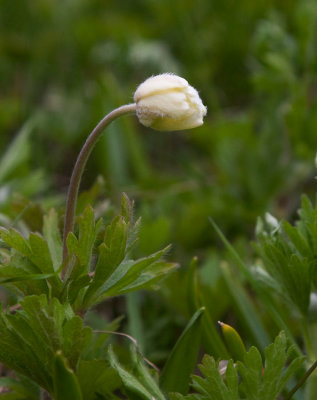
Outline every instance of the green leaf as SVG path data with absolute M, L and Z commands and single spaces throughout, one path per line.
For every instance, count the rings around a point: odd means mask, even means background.
M 150 374 L 149 369 L 144 363 L 140 354 L 136 350 L 133 346 L 131 349 L 133 365 L 133 372 L 134 374 L 144 386 L 153 396 L 157 400 L 165 400 L 165 397 L 159 387 L 156 381 L 154 380 L 153 375 Z
M 245 357 L 244 363 L 238 362 L 238 368 L 242 378 L 241 389 L 247 398 L 251 400 L 255 400 L 259 399 L 268 400 L 275 399 L 285 387 L 288 381 L 303 363 L 305 359 L 304 357 L 297 357 L 293 359 L 291 363 L 287 366 L 287 361 L 290 355 L 294 350 L 293 346 L 288 347 L 287 339 L 285 333 L 281 332 L 272 344 L 267 347 L 265 351 L 265 363 L 263 366 L 261 356 L 257 349 L 252 347 Z
M 166 400 L 163 394 L 159 392 L 159 390 L 154 382 L 153 378 L 148 374 L 144 374 L 144 370 L 140 371 L 140 366 L 137 373 L 138 377 L 129 372 L 120 365 L 113 351 L 111 345 L 109 348 L 109 360 L 112 367 L 119 375 L 126 390 L 129 395 L 128 399 L 135 400 L 153 400 L 153 398 L 157 398 L 159 400 Z
M 0 361 L 10 367 L 14 370 L 30 378 L 52 393 L 52 380 L 55 354 L 59 350 L 63 351 L 64 356 L 68 358 L 68 362 L 71 367 L 75 369 L 79 359 L 84 349 L 90 341 L 91 337 L 91 329 L 88 327 L 84 327 L 82 318 L 75 316 L 71 308 L 68 304 L 61 304 L 55 297 L 49 301 L 45 295 L 39 296 L 31 296 L 25 297 L 21 303 L 21 309 L 17 310 L 14 314 L 0 315 Z
M 133 213 L 133 205 L 134 207 L 133 201 L 130 201 L 130 200 L 126 193 L 123 192 L 121 198 L 121 213 L 123 217 L 127 223 L 132 223 Z
M 43 227 L 43 232 L 47 242 L 49 250 L 53 265 L 55 271 L 58 271 L 61 265 L 62 261 L 62 241 L 61 236 L 58 225 L 58 217 L 57 212 L 53 209 L 51 209 L 48 214 L 44 216 Z
M 67 298 L 70 304 L 71 304 L 76 308 L 77 304 L 75 304 L 76 300 L 82 295 L 81 290 L 89 285 L 91 281 L 91 277 L 88 275 L 82 275 L 77 278 L 73 280 L 71 280 L 68 284 L 67 294 Z
M 229 358 L 229 355 L 225 345 L 222 339 L 215 326 L 215 323 L 212 318 L 210 311 L 207 308 L 202 317 L 202 328 L 203 336 L 207 344 L 209 351 L 212 351 L 212 355 L 225 359 Z M 207 304 L 207 301 L 205 301 L 205 293 L 202 291 L 200 291 L 199 294 L 201 304 Z
M 95 225 L 94 212 L 91 206 L 87 206 L 83 214 L 78 218 L 79 224 L 79 230 L 78 245 L 76 254 L 79 259 L 81 264 L 86 267 L 88 272 L 93 247 L 97 232 L 99 228 L 99 224 Z
M 219 228 L 214 221 L 210 218 L 209 220 L 222 241 L 229 252 L 232 256 L 240 270 L 257 293 L 260 297 L 261 301 L 265 304 L 272 318 L 276 323 L 279 328 L 284 330 L 292 341 L 292 343 L 295 347 L 297 354 L 301 354 L 301 351 L 296 342 L 287 324 L 282 317 L 278 309 L 278 305 L 272 296 L 272 290 L 268 291 L 263 289 L 263 287 L 260 283 L 247 267 L 239 255 L 223 234 Z
M 6 262 L 8 265 L 3 265 L 0 269 L 0 277 L 1 284 L 6 285 L 10 290 L 19 295 L 22 293 L 25 295 L 36 294 L 49 293 L 49 289 L 45 279 L 52 276 L 55 274 L 42 274 L 36 266 L 24 257 L 17 253 L 10 257 Z
M 29 238 L 29 242 L 31 249 L 32 255 L 31 253 L 30 259 L 42 272 L 47 273 L 55 273 L 53 266 L 48 246 L 46 242 L 43 237 L 36 233 L 30 233 Z
M 81 360 L 78 367 L 78 371 L 77 376 L 80 384 L 83 397 L 86 400 L 96 400 L 96 393 L 105 395 L 110 393 L 116 389 L 121 385 L 121 381 L 117 374 L 115 370 L 109 366 L 108 362 L 104 360 L 96 360 Z
M 63 327 L 63 331 L 62 335 L 63 339 L 62 345 L 63 351 L 64 356 L 66 357 L 71 368 L 76 369 L 77 363 L 81 354 L 83 350 L 88 344 L 91 340 L 92 335 L 92 331 L 90 327 L 84 327 L 82 318 L 75 316 L 64 323 Z
M 276 238 L 263 236 L 260 240 L 258 248 L 264 260 L 265 265 L 268 272 L 278 283 L 282 289 L 285 297 L 294 305 L 298 308 L 303 315 L 307 314 L 310 299 L 311 281 L 311 266 L 308 258 L 303 258 L 293 250 L 291 246 L 286 241 L 281 234 Z
M 73 272 L 73 279 L 78 276 L 82 274 L 88 273 L 90 269 L 90 263 L 92 255 L 92 252 L 96 236 L 101 226 L 102 220 L 98 221 L 96 225 L 95 223 L 94 212 L 91 206 L 87 206 L 83 214 L 78 217 L 79 229 L 78 239 L 71 231 L 68 235 L 67 240 L 67 245 L 70 256 L 74 255 L 78 258 L 79 262 L 81 268 L 78 269 L 78 274 L 74 276 Z
M 261 387 L 261 383 L 263 372 L 263 367 L 262 358 L 260 353 L 257 348 L 251 347 L 249 351 L 245 356 L 244 363 L 238 362 L 239 371 L 242 377 L 242 382 L 240 386 L 243 393 L 247 394 L 249 400 L 258 400 Z
M 107 293 L 111 289 L 114 293 L 114 291 L 118 291 L 134 282 L 144 271 L 148 269 L 156 263 L 160 258 L 166 254 L 170 247 L 170 245 L 164 249 L 157 252 L 147 257 L 145 257 L 135 261 L 133 260 L 129 260 L 120 264 L 120 265 L 105 283 L 101 290 Z
M 112 296 L 128 292 L 142 287 L 149 282 L 155 283 L 157 279 L 160 279 L 162 274 L 166 273 L 170 268 L 174 268 L 175 264 L 162 264 L 157 261 L 170 249 L 167 246 L 166 248 L 149 256 L 135 261 L 131 260 L 123 261 L 108 278 L 104 283 L 102 280 L 94 280 L 88 289 L 83 302 L 85 307 L 101 301 L 108 296 Z
M 239 400 L 238 387 L 237 383 L 238 379 L 237 373 L 233 365 L 232 360 L 229 361 L 227 368 L 226 374 L 228 373 L 229 379 L 226 380 L 226 384 L 220 373 L 218 364 L 210 355 L 205 355 L 203 358 L 202 363 L 199 367 L 200 370 L 205 377 L 205 379 L 199 376 L 193 376 L 193 388 L 198 392 L 202 394 L 202 396 L 197 396 L 197 399 L 213 399 L 213 398 L 221 400 Z
M 238 316 L 242 319 L 244 326 L 247 326 L 253 340 L 261 350 L 267 345 L 269 344 L 269 337 L 264 326 L 257 310 L 254 305 L 254 299 L 248 295 L 247 291 L 236 278 L 234 275 L 234 271 L 232 271 L 226 263 L 222 263 L 221 268 L 222 275 L 224 278 L 227 287 L 232 298 L 232 305 Z
M 0 280 L 0 284 L 13 283 L 21 282 L 26 281 L 42 280 L 45 279 L 55 276 L 55 273 L 49 274 L 33 274 L 23 275 L 19 275 L 15 274 L 20 270 L 15 270 L 12 268 L 8 269 L 6 269 L 6 275 L 11 271 L 16 273 L 12 274 L 16 276 L 14 276 L 1 279 Z
M 4 154 L 4 156 L 0 160 L 0 182 L 5 181 L 14 171 L 20 165 L 24 163 L 29 156 L 30 152 L 30 144 L 29 139 L 30 135 L 34 128 L 35 122 L 34 118 L 26 122 L 23 126 L 20 131 Z
M 32 253 L 29 245 L 26 239 L 16 230 L 12 228 L 9 230 L 2 228 L 0 228 L 0 235 L 2 240 L 9 246 L 18 251 L 23 255 L 29 258 L 30 258 Z
M 294 346 L 288 346 L 285 334 L 282 332 L 276 339 L 274 343 L 267 347 L 265 352 L 266 358 L 264 366 L 260 352 L 253 346 L 244 356 L 244 361 L 238 361 L 236 367 L 231 359 L 228 363 L 224 377 L 220 372 L 218 363 L 210 355 L 205 355 L 199 368 L 204 377 L 195 375 L 191 378 L 193 382 L 192 386 L 196 393 L 186 396 L 179 394 L 170 394 L 171 400 L 209 400 L 213 399 L 222 400 L 268 400 L 277 399 L 289 380 L 303 363 L 305 357 L 295 357 L 288 365 L 288 360 L 294 352 Z M 238 379 L 238 372 L 241 377 Z
M 122 287 L 118 289 L 118 286 L 113 287 L 108 293 L 107 291 L 107 296 L 117 294 L 123 294 L 142 289 L 157 288 L 156 284 L 166 275 L 178 268 L 178 264 L 174 263 L 170 263 L 163 261 L 159 262 L 156 262 L 152 264 L 135 279 L 131 284 L 125 285 L 126 282 L 123 280 L 120 284 L 122 283 Z
M 281 332 L 274 341 L 274 343 L 267 347 L 265 353 L 265 365 L 264 369 L 263 386 L 259 396 L 265 400 L 269 400 L 276 397 L 283 389 L 290 378 L 302 364 L 305 360 L 305 357 L 299 357 L 294 359 L 291 364 L 285 367 L 287 361 L 290 355 L 293 351 L 292 347 L 289 348 L 285 334 Z
M 30 400 L 38 400 L 39 391 L 34 390 L 34 387 L 32 391 L 29 384 L 29 386 L 24 385 L 23 383 L 18 381 L 15 379 L 7 377 L 1 377 L 0 380 L 0 388 L 10 388 L 13 392 L 19 396 L 16 398 L 24 399 L 26 398 Z
M 37 334 L 28 328 L 25 331 L 25 325 L 22 320 L 22 324 L 17 321 L 13 326 L 11 321 L 1 313 L 0 316 L 0 361 L 11 369 L 28 377 L 41 386 L 48 389 L 51 388 L 51 379 L 48 371 L 45 365 L 41 362 L 39 353 L 29 344 L 30 342 L 29 338 Z M 15 316 L 9 316 L 11 319 Z M 43 350 L 41 347 L 40 349 L 41 353 Z
M 63 357 L 62 352 L 58 351 L 55 356 L 54 363 L 54 373 L 53 377 L 54 385 L 54 398 L 57 400 L 83 400 L 82 394 L 78 380 L 72 369 L 70 369 L 65 358 Z
M 106 232 L 105 243 L 102 243 L 99 247 L 99 255 L 93 280 L 87 291 L 85 301 L 87 301 L 93 295 L 96 290 L 102 286 L 115 270 L 124 258 L 126 249 L 128 230 L 128 226 L 123 217 L 119 216 L 113 220 L 110 226 L 108 226 Z
M 107 228 L 105 235 L 105 245 L 104 261 L 106 265 L 107 265 L 111 272 L 122 262 L 125 256 L 126 244 L 127 246 L 128 229 L 129 225 L 125 221 L 124 217 L 118 215 Z M 97 268 L 96 271 L 97 274 Z
M 31 233 L 29 237 L 29 242 L 17 231 L 13 229 L 7 230 L 1 228 L 0 233 L 1 237 L 4 242 L 32 262 L 38 269 L 40 271 L 45 274 L 53 274 L 46 277 L 52 286 L 53 290 L 53 294 L 57 294 L 61 290 L 62 284 L 60 280 L 55 273 L 51 257 L 47 243 L 39 234 Z M 34 277 L 30 278 L 34 280 Z M 43 279 L 40 276 L 39 279 Z
M 201 318 L 206 308 L 201 307 L 192 317 L 170 354 L 163 369 L 160 379 L 160 384 L 165 391 L 170 392 L 178 391 L 183 394 L 187 393 L 189 389 L 189 378 L 195 367 L 199 351 L 201 334 Z
M 206 311 L 203 313 L 201 321 L 202 329 L 202 338 L 203 346 L 207 352 L 223 359 L 227 359 L 229 356 L 226 348 L 221 337 L 216 328 L 210 312 L 207 306 Z M 194 258 L 191 263 L 189 269 L 187 273 L 188 275 L 186 279 L 188 288 L 187 290 L 189 307 L 196 309 L 203 305 L 204 307 L 208 302 L 206 297 L 207 295 L 203 289 L 202 291 L 202 283 L 197 272 L 197 258 Z

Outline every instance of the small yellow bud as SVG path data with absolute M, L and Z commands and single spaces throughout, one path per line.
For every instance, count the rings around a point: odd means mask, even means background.
M 229 353 L 233 358 L 236 361 L 242 361 L 244 360 L 244 356 L 246 352 L 246 349 L 242 340 L 240 336 L 236 330 L 232 327 L 231 326 L 220 321 L 218 321 L 222 331 L 225 342 L 229 351 Z
M 138 87 L 135 93 L 134 98 L 136 105 L 136 112 L 140 122 L 144 125 L 160 131 L 170 131 L 194 128 L 203 124 L 203 117 L 207 114 L 207 109 L 203 104 L 196 89 L 189 85 L 186 80 L 178 76 L 168 73 L 155 76 L 149 78 Z

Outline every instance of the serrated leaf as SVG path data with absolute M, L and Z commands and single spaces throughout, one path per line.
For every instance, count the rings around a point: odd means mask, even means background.
M 123 192 L 121 198 L 121 213 L 123 217 L 127 223 L 132 223 L 133 211 L 133 201 L 130 201 L 130 200 L 126 193 Z
M 115 289 L 113 288 L 119 289 L 128 285 L 135 281 L 139 277 L 141 273 L 148 269 L 149 267 L 154 265 L 158 260 L 166 254 L 170 247 L 169 246 L 147 257 L 145 257 L 135 261 L 129 260 L 121 264 L 119 268 L 112 274 L 103 287 L 103 291 L 106 292 L 110 289 Z
M 283 388 L 283 387 L 287 382 L 291 375 L 287 372 L 285 376 L 284 367 L 286 371 L 289 369 L 289 366 L 285 368 L 286 362 L 288 358 L 289 351 L 288 350 L 287 338 L 282 331 L 277 337 L 274 342 L 274 343 L 267 347 L 265 351 L 265 364 L 262 388 L 260 392 L 260 398 L 263 398 L 263 400 L 269 400 L 276 397 L 280 392 Z M 304 360 L 304 356 L 296 359 L 296 363 L 292 365 L 291 373 L 294 373 L 295 371 L 294 367 L 300 366 Z
M 107 228 L 105 236 L 105 241 L 106 247 L 108 251 L 108 258 L 106 261 L 112 269 L 116 266 L 120 264 L 123 259 L 124 260 L 127 241 L 128 231 L 129 226 L 125 220 L 123 216 L 117 216 Z
M 127 241 L 128 230 L 128 226 L 125 221 L 124 218 L 119 216 L 112 221 L 111 225 L 107 227 L 106 234 L 105 243 L 102 243 L 99 247 L 99 255 L 93 280 L 86 294 L 86 301 L 90 298 L 97 289 L 102 286 L 124 259 Z
M 238 369 L 242 377 L 242 382 L 240 386 L 243 393 L 247 394 L 249 400 L 258 400 L 260 391 L 263 367 L 261 354 L 255 347 L 251 347 L 249 351 L 245 354 L 244 363 L 238 362 Z
M 24 311 L 23 316 L 29 325 L 46 344 L 49 345 L 52 350 L 59 349 L 61 345 L 59 331 L 60 327 L 56 323 L 52 315 L 46 311 L 48 311 L 49 307 L 46 296 L 42 295 L 40 296 L 31 296 L 25 297 L 21 303 L 22 308 Z M 57 307 L 62 309 L 63 307 L 59 302 L 54 299 L 53 307 L 56 308 Z
M 220 373 L 218 363 L 209 355 L 204 355 L 202 363 L 199 367 L 204 377 L 194 375 L 192 378 L 193 382 L 192 387 L 197 392 L 187 396 L 179 394 L 171 394 L 170 397 L 175 400 L 209 400 L 213 399 L 222 400 L 268 400 L 277 399 L 280 394 L 289 380 L 303 363 L 305 357 L 295 357 L 288 366 L 287 362 L 290 354 L 294 352 L 293 346 L 288 347 L 286 335 L 282 332 L 275 340 L 275 342 L 266 348 L 266 359 L 264 365 L 259 351 L 254 346 L 245 354 L 243 362 L 238 361 L 236 367 L 231 360 L 227 365 L 225 379 Z M 240 376 L 238 380 L 238 371 Z
M 91 339 L 92 333 L 91 328 L 83 326 L 83 319 L 77 316 L 76 316 L 65 322 L 63 328 L 63 335 L 62 333 L 63 341 L 62 345 L 63 353 L 67 359 L 69 364 L 71 368 L 75 369 L 77 365 L 80 355 L 85 347 L 87 346 Z
M 147 289 L 151 288 L 155 286 L 157 282 L 161 281 L 163 276 L 173 271 L 178 268 L 178 264 L 174 263 L 163 262 L 156 262 L 149 266 L 145 271 L 141 273 L 137 279 L 127 285 L 125 281 L 119 282 L 118 286 L 116 285 L 109 290 L 105 295 L 110 296 L 117 294 L 123 294 L 142 289 Z
M 272 344 L 267 347 L 265 351 L 265 362 L 262 366 L 262 360 L 258 350 L 253 347 L 246 355 L 243 364 L 239 362 L 238 367 L 242 378 L 241 389 L 248 399 L 253 400 L 261 399 L 266 400 L 276 399 L 280 393 L 284 388 L 289 379 L 297 370 L 304 361 L 304 357 L 296 357 L 288 367 L 286 364 L 290 351 L 294 347 L 288 348 L 287 339 L 282 331 Z
M 308 257 L 312 255 L 309 245 L 305 239 L 305 238 L 301 232 L 295 227 L 286 221 L 284 221 L 282 225 L 283 229 L 290 239 L 301 255 Z
M 78 274 L 72 277 L 74 279 L 81 275 L 89 272 L 90 268 L 90 263 L 92 255 L 92 252 L 96 236 L 101 226 L 102 220 L 100 220 L 95 224 L 94 212 L 91 206 L 87 206 L 83 214 L 78 217 L 79 231 L 78 238 L 74 235 L 73 231 L 69 233 L 66 240 L 67 244 L 68 252 L 70 256 L 76 256 L 79 262 L 81 268 L 78 270 Z
M 193 315 L 169 356 L 163 369 L 160 379 L 160 384 L 166 392 L 179 392 L 183 394 L 187 394 L 189 387 L 189 381 L 190 375 L 193 371 L 196 364 L 200 345 L 201 329 L 201 317 L 205 310 L 203 306 Z
M 22 333 L 12 328 L 10 323 L 1 312 L 0 317 L 0 361 L 8 367 L 19 373 L 20 373 L 28 377 L 41 386 L 48 389 L 52 387 L 51 379 L 45 366 L 41 362 L 38 355 L 30 345 L 21 336 Z
M 155 269 L 156 262 L 168 251 L 169 247 L 166 248 L 148 257 L 142 258 L 136 261 L 132 260 L 123 261 L 115 270 L 104 283 L 100 286 L 101 281 L 93 281 L 91 285 L 88 289 L 85 297 L 83 303 L 85 307 L 100 301 L 107 296 L 117 295 L 121 293 L 121 290 L 136 281 L 140 277 L 142 273 L 154 267 Z M 150 279 L 152 279 L 151 275 Z
M 54 399 L 59 400 L 81 400 L 83 399 L 79 383 L 77 378 L 72 369 L 70 369 L 65 358 L 63 356 L 61 352 L 57 352 L 55 356 L 54 363 L 54 374 L 53 378 L 54 384 Z
M 230 374 L 229 382 L 225 383 L 224 380 L 219 371 L 218 364 L 213 358 L 208 355 L 205 355 L 199 368 L 205 377 L 205 379 L 199 376 L 193 376 L 193 388 L 204 396 L 201 397 L 197 396 L 197 399 L 204 398 L 215 398 L 221 400 L 238 400 L 239 398 L 236 385 L 236 378 L 232 376 L 235 373 L 233 369 L 229 367 L 229 376 Z M 233 386 L 229 388 L 227 384 L 231 383 Z

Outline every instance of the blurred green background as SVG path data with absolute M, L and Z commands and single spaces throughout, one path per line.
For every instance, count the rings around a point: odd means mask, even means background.
M 87 167 L 81 187 L 88 189 L 96 182 L 98 175 L 104 178 L 104 189 L 94 186 L 104 211 L 119 205 L 119 193 L 125 191 L 136 203 L 136 216 L 142 215 L 143 222 L 138 250 L 143 255 L 173 242 L 171 258 L 181 262 L 184 272 L 193 256 L 199 255 L 202 279 L 209 288 L 207 297 L 215 318 L 230 312 L 229 298 L 217 271 L 218 266 L 226 254 L 208 220 L 210 215 L 245 259 L 251 252 L 248 242 L 253 237 L 257 217 L 268 211 L 279 218 L 293 219 L 303 191 L 314 198 L 315 186 L 315 157 L 317 146 L 317 3 L 313 0 L 256 1 L 178 0 L 123 0 L 119 1 L 85 0 L 0 0 L 0 148 L 2 156 L 0 163 L 0 216 L 2 220 L 17 218 L 30 198 L 33 202 L 26 222 L 32 230 L 40 225 L 32 216 L 32 209 L 63 205 L 73 163 L 87 135 L 101 118 L 114 107 L 131 102 L 137 85 L 153 74 L 173 72 L 187 79 L 198 91 L 209 112 L 202 127 L 187 132 L 167 133 L 155 132 L 140 125 L 135 117 L 126 117 L 114 123 L 99 142 Z M 149 295 L 150 313 L 145 309 L 143 316 L 153 329 L 147 332 L 153 344 L 160 332 L 161 349 L 164 345 L 164 327 L 172 321 L 178 325 L 178 319 L 170 313 L 158 318 L 168 306 L 158 302 L 156 295 Z M 187 317 L 190 313 L 183 301 L 185 295 L 181 272 L 167 281 L 163 291 L 166 301 Z M 133 306 L 144 299 L 131 299 L 130 315 L 138 308 Z M 137 323 L 131 327 L 137 337 L 139 327 Z M 111 208 L 102 199 L 111 199 Z

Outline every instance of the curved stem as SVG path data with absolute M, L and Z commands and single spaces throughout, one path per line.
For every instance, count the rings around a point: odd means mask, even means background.
M 125 105 L 112 111 L 101 120 L 88 137 L 80 152 L 74 167 L 69 186 L 67 197 L 65 218 L 64 220 L 63 243 L 63 263 L 65 263 L 67 256 L 67 249 L 66 240 L 69 233 L 73 231 L 74 225 L 75 215 L 78 193 L 83 172 L 88 159 L 91 152 L 99 138 L 103 130 L 115 119 L 123 115 L 135 112 L 136 108 L 136 103 Z M 65 264 L 62 273 L 62 277 L 64 277 L 66 272 L 66 267 Z

